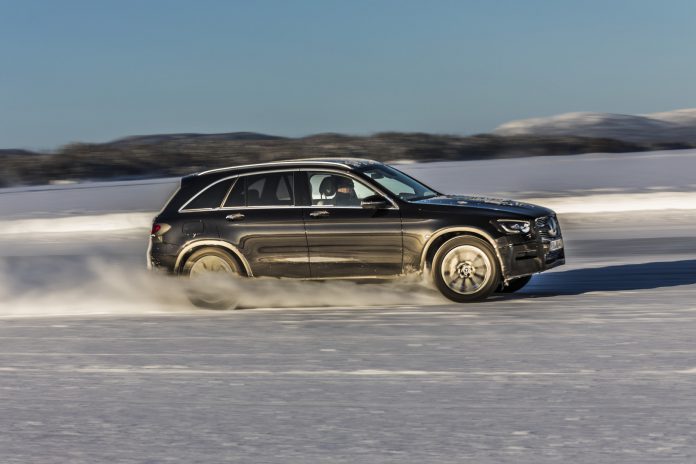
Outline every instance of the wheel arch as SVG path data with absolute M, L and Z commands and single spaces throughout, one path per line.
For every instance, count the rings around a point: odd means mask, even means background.
M 460 236 L 470 236 L 478 238 L 486 242 L 491 246 L 500 266 L 501 274 L 504 274 L 505 270 L 504 262 L 496 243 L 492 236 L 482 229 L 470 227 L 446 227 L 435 232 L 429 237 L 421 253 L 420 268 L 423 272 L 428 271 L 431 267 L 435 255 L 440 246 L 452 238 Z
M 179 274 L 188 257 L 197 250 L 204 247 L 219 248 L 230 253 L 244 271 L 247 277 L 253 277 L 253 273 L 247 260 L 238 248 L 230 243 L 222 240 L 206 239 L 187 242 L 178 253 L 174 268 L 175 273 Z

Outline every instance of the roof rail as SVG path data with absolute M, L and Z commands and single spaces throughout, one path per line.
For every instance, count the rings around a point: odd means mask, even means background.
M 226 167 L 213 169 L 194 174 L 198 176 L 215 173 L 260 167 L 268 167 L 292 165 L 311 163 L 333 166 L 350 167 L 356 164 L 372 164 L 377 162 L 369 159 L 351 158 L 336 159 L 332 158 L 307 158 L 305 159 L 287 160 L 243 165 Z

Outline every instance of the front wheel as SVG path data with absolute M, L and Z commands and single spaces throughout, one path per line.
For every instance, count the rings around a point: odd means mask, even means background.
M 204 248 L 194 252 L 186 261 L 181 273 L 190 278 L 189 287 L 187 293 L 190 301 L 197 306 L 210 309 L 228 309 L 234 307 L 237 302 L 231 283 L 231 278 L 241 276 L 237 261 L 225 251 L 215 248 Z
M 444 296 L 456 302 L 470 302 L 482 300 L 488 297 L 498 288 L 500 277 L 500 266 L 492 248 L 488 243 L 476 237 L 468 236 L 458 236 L 447 241 L 436 252 L 433 262 L 432 271 L 435 285 Z

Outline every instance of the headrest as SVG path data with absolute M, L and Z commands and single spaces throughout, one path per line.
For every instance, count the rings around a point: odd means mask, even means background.
M 328 176 L 322 180 L 319 187 L 319 191 L 322 196 L 326 197 L 330 197 L 336 194 L 336 184 L 335 180 L 333 176 Z

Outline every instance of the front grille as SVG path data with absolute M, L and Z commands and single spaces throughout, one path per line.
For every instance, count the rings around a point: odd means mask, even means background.
M 552 240 L 556 238 L 561 237 L 561 233 L 559 224 L 555 216 L 543 216 L 535 219 L 535 227 L 538 234 L 543 240 Z

